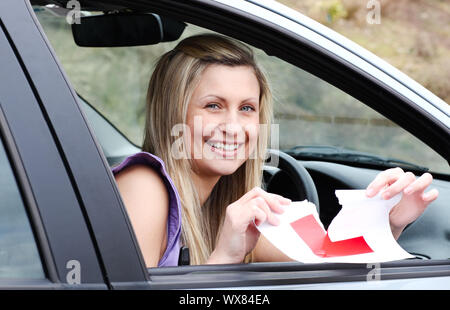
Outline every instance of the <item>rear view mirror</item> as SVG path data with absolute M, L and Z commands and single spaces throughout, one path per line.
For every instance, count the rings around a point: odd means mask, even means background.
M 118 14 L 111 14 L 81 17 L 79 23 L 72 24 L 72 31 L 75 43 L 80 46 L 85 47 L 118 47 L 127 46 L 148 45 L 177 40 L 181 35 L 187 24 L 169 18 L 154 14 L 134 13 L 120 13 Z

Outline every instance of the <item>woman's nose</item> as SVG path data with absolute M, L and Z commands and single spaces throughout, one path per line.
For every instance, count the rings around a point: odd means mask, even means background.
M 224 122 L 226 124 L 237 124 L 239 119 L 237 111 L 233 110 L 229 110 L 225 113 Z
M 224 134 L 225 133 L 228 136 L 232 136 L 234 137 L 239 134 L 243 132 L 243 127 L 241 123 L 240 122 L 239 117 L 237 112 L 236 112 L 231 111 L 226 114 L 226 117 L 222 120 L 220 128 Z
M 230 127 L 233 128 L 237 128 L 236 131 L 237 129 L 241 130 L 243 126 L 244 126 L 246 121 L 245 120 L 239 112 L 238 110 L 232 110 L 227 113 L 227 121 L 226 119 L 227 124 L 233 125 Z

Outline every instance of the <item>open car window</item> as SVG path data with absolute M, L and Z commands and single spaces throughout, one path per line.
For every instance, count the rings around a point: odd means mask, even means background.
M 298 159 L 331 162 L 356 167 L 372 168 L 373 176 L 379 171 L 389 167 L 400 166 L 418 173 L 429 171 L 449 176 L 450 170 L 447 161 L 428 146 L 413 135 L 363 103 L 323 80 L 279 58 L 267 55 L 264 51 L 254 48 L 257 59 L 267 75 L 274 95 L 274 122 L 280 130 L 270 146 L 284 150 Z M 111 167 L 120 162 L 127 156 L 139 151 L 142 143 L 145 117 L 145 100 L 149 79 L 158 57 L 175 46 L 178 41 L 192 35 L 212 31 L 189 23 L 181 37 L 175 41 L 159 43 L 154 45 L 123 47 L 80 47 L 75 44 L 70 26 L 64 14 L 59 14 L 47 7 L 35 6 L 35 12 L 63 68 L 79 97 L 79 101 Z M 410 248 L 420 247 L 431 240 L 426 227 L 431 223 L 423 223 L 422 228 L 412 233 L 414 239 L 406 239 L 404 244 L 415 244 Z M 181 277 L 177 272 L 153 270 L 152 279 L 164 278 L 177 287 L 177 281 L 192 281 Z M 447 259 L 450 255 L 447 249 L 436 243 L 433 254 L 424 258 Z M 199 288 L 203 284 L 202 267 L 189 266 L 187 272 L 198 272 Z M 247 266 L 242 269 L 234 267 L 229 270 L 240 276 L 246 270 L 251 273 L 255 267 Z M 278 265 L 261 266 L 269 272 L 280 269 Z M 299 266 L 287 264 L 285 271 L 294 270 Z M 448 212 L 441 218 L 448 222 Z M 393 264 L 394 275 L 398 266 Z M 306 267 L 316 270 L 319 266 Z M 337 270 L 346 266 L 334 266 Z

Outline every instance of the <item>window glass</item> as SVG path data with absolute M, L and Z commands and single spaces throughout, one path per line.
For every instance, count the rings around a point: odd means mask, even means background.
M 0 279 L 34 279 L 45 278 L 43 269 L 37 247 L 25 209 L 24 204 L 3 145 L 0 138 Z
M 352 152 L 357 152 L 405 161 L 427 168 L 435 172 L 450 174 L 450 166 L 440 155 L 412 135 L 383 116 L 339 89 L 308 73 L 275 57 L 269 56 L 259 50 L 255 49 L 258 60 L 266 73 L 273 88 L 275 121 L 279 126 L 279 133 L 276 137 L 275 145 L 284 150 L 299 146 L 315 146 L 314 152 L 337 147 Z M 175 46 L 177 42 L 168 42 L 150 46 L 103 48 L 92 48 L 80 47 L 75 44 L 72 35 L 71 28 L 63 14 L 59 16 L 47 8 L 35 7 L 35 12 L 75 89 L 84 100 L 93 106 L 137 146 L 141 146 L 143 138 L 145 98 L 149 79 L 155 63 L 158 57 Z M 197 33 L 208 32 L 208 30 L 189 24 L 180 39 Z M 116 153 L 107 149 L 105 153 Z

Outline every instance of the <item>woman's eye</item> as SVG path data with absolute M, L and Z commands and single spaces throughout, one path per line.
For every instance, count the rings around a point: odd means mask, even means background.
M 241 109 L 246 112 L 256 111 L 255 110 L 252 106 L 251 106 L 243 106 Z
M 212 104 L 208 104 L 204 107 L 211 109 L 218 109 L 219 107 L 219 105 L 214 103 L 210 103 Z

